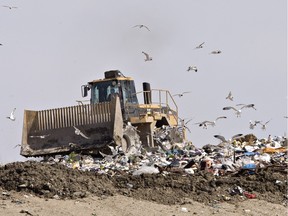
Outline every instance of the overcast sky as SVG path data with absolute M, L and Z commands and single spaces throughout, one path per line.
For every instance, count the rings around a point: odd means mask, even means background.
M 134 0 L 109 0 L 105 1 L 91 0 L 68 0 L 56 1 L 30 0 L 20 1 L 0 0 L 0 62 L 1 80 L 0 163 L 10 162 L 24 159 L 20 154 L 20 148 L 15 146 L 21 142 L 24 109 L 36 110 L 76 105 L 75 100 L 81 99 L 80 86 L 92 80 L 103 77 L 104 70 L 118 69 L 125 75 L 135 78 L 137 91 L 142 91 L 142 82 L 150 82 L 151 88 L 166 89 L 173 94 L 190 91 L 181 98 L 175 97 L 181 118 L 194 119 L 187 124 L 191 131 L 187 137 L 197 148 L 207 144 L 218 144 L 219 140 L 213 137 L 217 133 L 228 138 L 237 133 L 253 133 L 259 138 L 267 138 L 269 134 L 273 136 L 283 136 L 287 129 L 287 89 L 287 0 L 243 0 L 239 1 L 223 0 L 189 0 L 185 1 L 153 0 L 138 1 Z M 246 104 L 254 103 L 257 110 L 243 109 L 241 118 L 237 118 L 232 110 L 221 110 L 226 106 L 234 106 L 239 103 Z M 204 129 L 194 124 L 206 120 L 213 120 L 223 115 L 228 118 L 217 121 L 216 126 Z M 264 122 L 270 120 L 265 132 L 258 126 L 253 130 L 249 129 L 249 120 L 260 120 Z M 15 106 L 17 120 L 13 122 L 6 118 Z M 145 62 L 142 50 L 153 56 L 153 61 Z M 143 24 L 149 27 L 150 31 L 132 27 L 139 24 Z M 187 71 L 188 65 L 196 65 L 199 72 Z M 217 55 L 209 54 L 212 50 L 221 50 L 223 53 Z M 230 90 L 235 101 L 225 99 Z M 205 41 L 202 49 L 194 48 Z M 11 9 L 2 6 L 16 6 Z

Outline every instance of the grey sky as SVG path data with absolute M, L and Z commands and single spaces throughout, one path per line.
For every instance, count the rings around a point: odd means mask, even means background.
M 219 141 L 213 135 L 220 134 L 228 138 L 237 133 L 253 133 L 259 138 L 267 138 L 269 134 L 273 136 L 283 135 L 287 130 L 287 97 L 287 0 L 258 0 L 250 1 L 212 0 L 198 1 L 194 0 L 178 1 L 157 0 L 135 1 L 130 0 L 122 1 L 111 0 L 105 1 L 90 0 L 78 1 L 74 0 L 50 1 L 37 0 L 11 1 L 0 1 L 0 43 L 4 45 L 0 47 L 1 94 L 0 149 L 0 163 L 25 159 L 19 155 L 20 149 L 13 147 L 21 142 L 24 109 L 36 110 L 76 105 L 75 100 L 81 99 L 80 86 L 94 79 L 102 78 L 105 70 L 119 69 L 124 75 L 134 77 L 138 91 L 142 91 L 142 82 L 149 82 L 152 88 L 169 89 L 172 95 L 188 90 L 192 92 L 176 99 L 181 118 L 194 118 L 188 125 L 191 131 L 187 136 L 198 148 L 209 143 L 218 145 Z M 249 109 L 243 110 L 242 117 L 237 119 L 232 110 L 225 111 L 221 109 L 225 106 L 233 106 L 239 103 L 254 103 L 257 110 Z M 228 118 L 219 120 L 214 128 L 203 129 L 194 124 L 200 121 L 211 120 L 224 115 Z M 249 120 L 261 120 L 265 122 L 271 119 L 265 132 L 258 127 L 253 130 L 249 129 Z M 13 122 L 6 118 L 16 106 L 16 121 Z M 152 61 L 144 62 L 143 50 L 153 57 Z M 197 65 L 198 72 L 186 71 L 189 65 Z M 139 24 L 147 25 L 151 31 L 132 27 Z M 225 99 L 230 90 L 233 94 L 234 102 Z M 218 55 L 208 54 L 217 49 L 223 52 Z M 205 42 L 203 49 L 193 49 L 202 42 Z M 3 5 L 15 6 L 19 8 L 11 10 Z

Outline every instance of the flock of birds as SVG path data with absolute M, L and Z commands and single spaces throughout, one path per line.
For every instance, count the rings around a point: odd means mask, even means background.
M 145 57 L 144 61 L 146 62 L 148 61 L 152 61 L 153 59 L 150 54 L 149 54 L 146 52 L 142 51 L 142 53 L 143 53 Z M 198 70 L 196 65 L 190 65 L 192 66 L 188 66 L 187 70 L 188 72 L 191 71 L 197 72 Z M 133 28 L 144 28 L 149 31 L 151 30 L 147 27 L 148 26 L 142 24 L 138 24 L 138 25 L 133 26 Z M 202 42 L 202 43 L 195 47 L 195 49 L 200 49 L 204 47 L 205 42 Z M 214 50 L 209 53 L 211 54 L 219 54 L 223 52 L 220 50 Z
M 237 104 L 234 106 L 226 106 L 221 109 L 225 111 L 230 110 L 236 111 L 235 112 L 235 114 L 237 118 L 241 118 L 242 110 L 245 109 L 251 109 L 256 110 L 255 105 L 255 104 L 250 103 L 252 104 Z M 203 128 L 204 129 L 208 129 L 209 126 L 214 127 L 216 126 L 216 122 L 221 119 L 227 119 L 227 117 L 225 116 L 220 116 L 213 120 L 206 120 L 194 123 L 196 125 Z M 257 125 L 260 125 L 262 130 L 265 131 L 267 127 L 267 125 L 271 120 L 271 119 L 267 121 L 253 120 L 255 121 L 250 120 L 249 123 L 249 127 L 252 131 Z M 185 128 L 190 132 L 191 132 L 188 126 L 187 125 L 193 118 L 186 121 L 185 120 L 180 118 L 180 121 L 182 121 L 182 124 L 184 128 Z M 234 101 L 234 95 L 233 97 L 231 90 L 225 98 L 227 100 Z M 172 95 L 174 96 L 183 97 L 184 94 L 191 93 L 189 92 L 183 92 L 178 94 Z M 220 136 L 221 135 L 216 135 L 214 136 L 218 136 L 214 138 L 218 138 L 224 142 L 224 137 L 219 138 Z M 288 118 L 287 116 L 284 116 L 284 118 Z M 238 134 L 236 137 L 240 136 Z
M 253 104 L 237 104 L 234 106 L 229 106 L 223 107 L 223 110 L 228 111 L 226 110 L 231 110 L 235 111 L 236 117 L 241 117 L 242 110 L 245 109 L 251 108 L 255 110 L 256 110 L 255 105 Z M 212 126 L 212 127 L 216 126 L 216 122 L 221 119 L 225 119 L 228 117 L 224 116 L 220 116 L 213 120 L 206 120 L 199 122 L 195 123 L 195 124 L 204 129 L 208 129 L 208 126 Z M 270 120 L 263 123 L 262 121 L 254 121 L 250 120 L 249 123 L 249 127 L 250 129 L 254 129 L 257 125 L 261 125 L 262 130 L 266 130 L 267 125 L 271 120 L 270 118 Z M 74 127 L 76 136 L 77 135 L 79 135 L 87 139 L 90 139 L 86 135 L 81 132 L 78 128 Z M 10 114 L 11 115 L 6 117 L 12 121 L 16 120 L 15 114 L 16 108 L 14 108 Z M 146 62 L 151 61 L 154 59 L 147 53 L 143 51 L 142 52 L 145 57 L 144 61 Z M 146 25 L 140 24 L 138 25 L 133 26 L 133 28 L 145 29 L 150 32 L 150 27 L 149 29 Z M 190 65 L 187 69 L 188 73 L 190 71 L 198 72 L 198 69 L 196 65 Z M 173 97 L 175 96 L 182 97 L 186 94 L 191 93 L 192 92 L 186 91 L 185 92 L 174 94 Z M 233 101 L 234 98 L 231 91 L 230 91 L 226 98 L 228 100 Z M 204 46 L 205 42 L 202 42 L 193 49 L 202 49 Z M 214 50 L 209 53 L 210 54 L 220 54 L 223 52 L 220 50 Z M 15 9 L 18 7 L 13 6 L 3 5 L 3 7 L 10 9 Z M 190 131 L 190 130 L 187 126 L 187 124 L 193 119 L 190 119 L 184 123 L 184 127 Z M 217 139 L 218 138 L 223 141 L 225 137 L 221 137 L 220 135 L 215 135 Z M 80 104 L 84 104 L 80 101 L 76 101 Z M 3 46 L 2 42 L 1 44 L 0 42 L 0 46 Z M 287 116 L 284 116 L 284 118 L 288 118 Z M 184 121 L 183 119 L 180 120 Z

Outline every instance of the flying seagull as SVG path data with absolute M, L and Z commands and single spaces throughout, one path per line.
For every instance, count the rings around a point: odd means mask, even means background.
M 246 108 L 253 108 L 255 111 L 256 109 L 254 104 L 246 104 L 248 105 L 244 104 L 236 104 L 236 106 L 242 106 Z
M 265 122 L 264 125 L 261 121 L 260 124 L 262 125 L 261 129 L 264 130 L 266 130 L 266 126 L 271 120 L 270 118 L 270 120 Z
M 226 98 L 227 99 L 231 100 L 232 102 L 234 97 L 233 98 L 232 93 L 231 90 Z
M 240 108 L 240 109 L 230 106 L 224 107 L 223 110 L 228 110 L 232 109 L 236 111 L 235 113 L 237 117 L 241 117 L 242 109 L 245 108 L 252 108 L 256 110 L 256 107 L 255 109 L 254 104 L 247 104 L 249 105 L 245 105 Z
M 229 139 L 227 140 L 224 136 L 218 135 L 214 135 L 215 138 L 219 139 L 224 143 L 230 143 L 234 140 L 241 137 L 243 134 L 237 134 L 233 136 L 232 135 L 231 139 Z
M 193 118 L 189 119 L 186 121 L 184 120 L 186 119 L 181 119 L 179 116 L 179 118 L 181 122 L 181 127 L 185 128 L 186 129 L 191 133 L 191 131 L 188 127 L 187 125 L 192 119 L 193 121 Z
M 220 119 L 225 119 L 228 117 L 224 116 L 219 116 L 221 117 L 217 117 L 214 121 L 210 121 L 206 120 L 202 122 L 196 123 L 194 123 L 199 125 L 199 127 L 203 127 L 203 129 L 207 129 L 208 125 L 211 125 L 213 128 L 216 124 L 216 121 Z
M 15 121 L 16 120 L 15 113 L 16 108 L 14 108 L 10 115 L 11 116 L 5 117 L 13 121 Z
M 195 47 L 195 49 L 199 49 L 204 47 L 203 46 L 205 42 L 202 43 Z
M 249 122 L 249 128 L 253 130 L 257 125 L 258 124 L 260 124 L 260 121 L 254 121 L 254 123 L 251 119 Z
M 187 70 L 189 73 L 190 70 L 194 70 L 196 73 L 198 70 L 196 66 L 189 66 Z
M 152 59 L 153 58 L 148 55 L 150 54 L 148 54 L 143 51 L 141 52 L 145 55 L 146 59 L 145 57 L 144 61 L 151 61 Z
M 88 137 L 79 130 L 81 129 L 76 128 L 78 127 L 73 126 L 75 130 L 75 134 L 78 135 L 80 135 L 86 139 L 91 139 Z
M 185 96 L 183 95 L 191 92 L 186 92 L 188 91 L 177 94 L 174 94 L 173 97 L 176 96 L 180 97 Z
M 220 50 L 215 50 L 210 53 L 211 54 L 219 54 L 223 52 Z
M 144 27 L 145 28 L 149 31 L 151 30 L 146 26 L 142 24 L 139 25 L 137 25 L 133 26 L 133 28 L 137 27 L 142 28 Z
M 10 9 L 16 9 L 18 7 L 12 6 L 3 5 L 3 7 L 6 7 Z

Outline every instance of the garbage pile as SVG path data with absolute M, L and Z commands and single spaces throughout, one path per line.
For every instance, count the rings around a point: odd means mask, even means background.
M 0 166 L 0 199 L 5 198 L 7 193 L 14 191 L 52 199 L 81 198 L 92 194 L 100 197 L 104 197 L 119 194 L 137 199 L 147 200 L 169 205 L 186 203 L 191 200 L 212 205 L 216 205 L 221 202 L 236 202 L 256 198 L 287 206 L 288 199 L 287 190 L 287 140 L 282 137 L 278 137 L 266 139 L 258 139 L 253 135 L 239 136 L 235 139 L 222 142 L 217 145 L 207 145 L 200 148 L 195 147 L 191 142 L 178 143 L 167 136 L 167 130 L 170 134 L 169 128 L 162 128 L 157 132 L 158 148 L 147 149 L 139 144 L 130 147 L 128 152 L 124 152 L 120 147 L 114 146 L 107 147 L 109 151 L 101 151 L 99 157 L 93 157 L 73 152 L 68 155 L 51 158 L 45 162 L 30 160 L 23 162 L 14 162 Z
M 140 143 L 130 147 L 127 152 L 123 152 L 120 146 L 108 146 L 110 154 L 104 153 L 100 151 L 101 157 L 94 157 L 72 153 L 63 157 L 51 158 L 47 161 L 54 163 L 61 163 L 71 168 L 87 171 L 92 171 L 101 174 L 106 174 L 112 176 L 123 173 L 135 175 L 159 173 L 161 174 L 178 173 L 182 175 L 192 175 L 197 172 L 202 171 L 206 171 L 211 173 L 215 176 L 222 176 L 228 174 L 242 175 L 255 173 L 259 170 L 271 166 L 286 170 L 288 161 L 287 156 L 287 138 L 279 136 L 273 138 L 270 136 L 266 139 L 257 139 L 256 135 L 250 134 L 238 137 L 234 140 L 224 141 L 217 145 L 208 144 L 199 149 L 190 142 L 177 143 L 170 140 L 168 134 L 172 132 L 167 128 L 162 128 L 155 132 L 155 139 L 159 147 L 150 149 L 144 148 Z

